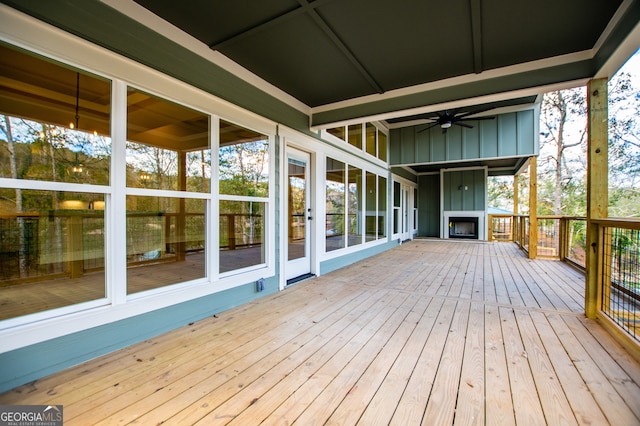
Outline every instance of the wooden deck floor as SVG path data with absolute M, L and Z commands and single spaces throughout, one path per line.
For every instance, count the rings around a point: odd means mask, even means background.
M 402 425 L 545 424 L 640 425 L 640 366 L 597 324 L 582 315 L 583 276 L 557 261 L 528 261 L 513 244 L 417 240 L 330 274 L 300 283 L 282 292 L 217 315 L 0 395 L 0 404 L 64 404 L 65 425 L 112 424 L 228 424 L 239 425 L 270 424 Z

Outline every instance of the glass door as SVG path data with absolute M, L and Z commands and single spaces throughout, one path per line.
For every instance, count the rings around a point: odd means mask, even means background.
M 286 180 L 287 204 L 286 208 L 287 222 L 287 245 L 285 278 L 289 280 L 309 274 L 311 269 L 310 242 L 310 226 L 309 221 L 313 219 L 310 204 L 309 177 L 309 167 L 310 157 L 308 153 L 289 148 L 287 149 Z

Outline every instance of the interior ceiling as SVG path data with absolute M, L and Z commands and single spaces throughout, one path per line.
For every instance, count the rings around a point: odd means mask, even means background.
M 476 107 L 474 99 L 486 106 L 494 102 L 520 106 L 536 102 L 530 89 L 591 78 L 600 66 L 598 54 L 608 50 L 606 42 L 629 32 L 627 20 L 638 22 L 636 17 L 621 19 L 622 15 L 637 14 L 636 1 L 610 0 L 456 0 L 452 1 L 380 0 L 233 0 L 177 2 L 173 0 L 135 0 L 137 3 L 311 108 L 313 126 L 319 128 L 363 117 L 385 119 L 393 126 L 400 127 L 404 121 L 412 122 L 416 114 L 444 109 L 450 105 Z M 526 65 L 548 58 L 556 58 L 544 65 Z

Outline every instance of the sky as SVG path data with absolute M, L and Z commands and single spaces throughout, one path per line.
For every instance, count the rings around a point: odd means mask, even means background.
M 633 75 L 636 79 L 636 83 L 638 83 L 637 79 L 640 77 L 640 49 L 622 66 L 621 70 L 628 72 Z M 640 84 L 636 85 L 640 86 Z

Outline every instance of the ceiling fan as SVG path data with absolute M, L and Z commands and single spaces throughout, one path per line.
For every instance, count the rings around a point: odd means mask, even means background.
M 476 117 L 470 118 L 469 115 L 475 115 L 488 110 L 492 108 L 478 110 L 465 112 L 461 112 L 457 109 L 451 111 L 435 112 L 436 116 L 424 117 L 425 119 L 434 121 L 431 125 L 417 132 L 420 133 L 437 126 L 441 127 L 444 134 L 452 125 L 456 125 L 467 128 L 473 128 L 473 126 L 464 122 L 473 120 L 474 121 L 495 119 L 495 116 Z

